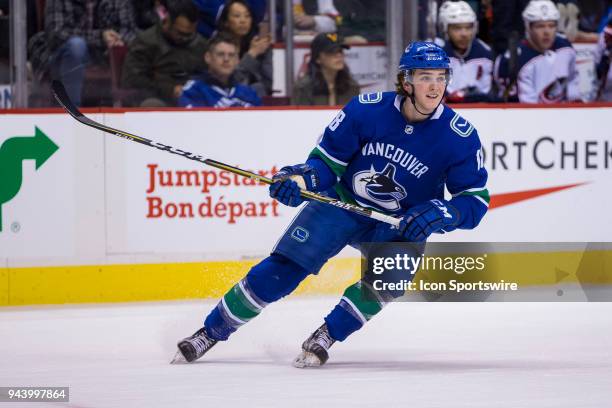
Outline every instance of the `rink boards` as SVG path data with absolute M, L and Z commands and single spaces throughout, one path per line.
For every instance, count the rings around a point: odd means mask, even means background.
M 80 125 L 60 112 L 0 114 L 0 144 L 19 136 L 24 138 L 1 146 L 0 153 L 7 162 L 0 186 L 0 305 L 174 299 L 218 296 L 269 251 L 296 212 L 271 201 L 265 187 L 166 153 L 128 142 Z M 485 162 L 490 174 L 491 209 L 478 229 L 435 238 L 439 240 L 497 242 L 609 242 L 608 226 L 612 225 L 610 178 L 612 163 L 612 139 L 609 124 L 612 106 L 565 107 L 549 108 L 467 108 L 458 111 L 478 129 L 485 151 Z M 286 164 L 302 162 L 337 111 L 328 109 L 247 110 L 243 111 L 97 111 L 88 113 L 94 120 L 173 146 L 267 175 Z M 301 293 L 338 293 L 359 275 L 357 253 L 349 249 L 301 288 Z M 528 284 L 553 284 L 555 274 L 532 275 L 525 270 L 516 272 L 517 281 Z M 529 251 L 512 255 L 512 264 L 529 263 L 532 256 L 560 256 Z M 565 253 L 571 258 L 581 252 Z

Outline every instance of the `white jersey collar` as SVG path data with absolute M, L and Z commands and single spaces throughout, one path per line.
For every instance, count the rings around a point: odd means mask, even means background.
M 443 103 L 440 103 L 437 108 L 433 114 L 429 119 L 430 120 L 436 120 L 440 118 L 444 110 L 444 107 Z M 396 95 L 394 102 L 394 105 L 398 112 L 402 113 L 401 110 L 401 106 L 402 100 L 406 98 L 400 95 Z

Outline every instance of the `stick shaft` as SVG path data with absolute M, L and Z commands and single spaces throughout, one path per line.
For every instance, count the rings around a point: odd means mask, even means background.
M 76 120 L 86 125 L 127 140 L 131 141 L 184 157 L 188 159 L 203 163 L 216 168 L 234 173 L 269 185 L 274 183 L 273 179 L 214 160 L 206 158 L 203 156 L 161 143 L 98 123 L 82 114 L 69 98 L 62 83 L 58 81 L 53 81 L 52 86 L 55 97 L 62 107 Z M 390 224 L 395 226 L 399 226 L 400 219 L 376 211 L 321 195 L 305 190 L 301 190 L 301 196 L 308 199 L 325 203 L 370 218 Z

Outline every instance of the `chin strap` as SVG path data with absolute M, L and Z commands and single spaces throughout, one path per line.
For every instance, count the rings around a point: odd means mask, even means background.
M 437 108 L 437 105 L 436 108 L 430 113 L 424 113 L 419 110 L 416 106 L 414 94 L 414 92 L 408 95 L 408 96 L 416 111 L 421 114 L 427 116 L 429 116 L 433 114 Z
M 417 112 L 421 114 L 426 116 L 430 116 L 434 114 L 438 108 L 444 98 L 444 95 L 441 99 L 439 103 L 433 110 L 431 113 L 424 113 L 419 110 L 416 106 L 414 94 L 414 85 L 413 87 L 413 92 L 409 94 L 408 93 L 408 97 L 413 105 L 413 106 Z M 446 92 L 446 85 L 443 94 L 443 96 Z

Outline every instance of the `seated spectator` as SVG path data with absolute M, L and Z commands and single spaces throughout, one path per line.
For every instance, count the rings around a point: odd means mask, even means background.
M 135 15 L 135 21 L 137 29 L 141 30 L 145 30 L 157 24 L 162 18 L 165 12 L 165 6 L 166 0 L 131 0 Z
M 217 108 L 259 106 L 261 101 L 254 89 L 246 85 L 238 83 L 234 77 L 239 60 L 239 46 L 237 41 L 234 37 L 221 33 L 211 39 L 209 43 L 209 47 L 204 56 L 208 71 L 198 78 L 187 82 L 179 99 L 179 105 L 187 107 L 213 107 Z
M 439 14 L 440 29 L 445 38 L 441 45 L 450 57 L 453 78 L 447 87 L 447 102 L 474 102 L 491 101 L 490 95 L 492 82 L 493 57 L 490 47 L 476 37 L 478 26 L 476 15 L 472 8 L 464 1 L 446 2 L 441 6 Z
M 259 96 L 271 95 L 273 78 L 271 38 L 268 32 L 258 34 L 258 26 L 254 24 L 251 10 L 246 0 L 229 0 L 223 9 L 218 21 L 218 27 L 219 31 L 236 37 L 240 45 L 239 54 L 240 61 L 236 71 L 236 79 L 240 82 L 253 88 Z
M 224 8 L 227 7 L 226 0 L 193 0 L 199 11 L 198 32 L 206 38 L 210 38 L 214 33 L 217 30 L 219 18 Z M 253 21 L 253 25 L 257 26 L 262 22 L 266 12 L 267 5 L 266 0 L 246 0 L 247 3 L 252 13 Z
M 47 0 L 45 14 L 45 30 L 47 37 L 49 50 L 51 54 L 50 59 L 51 74 L 52 78 L 62 80 L 71 99 L 76 105 L 80 105 L 85 72 L 87 64 L 102 64 L 107 65 L 108 57 L 104 54 L 109 47 L 126 45 L 135 37 L 135 21 L 131 2 L 120 0 L 91 0 L 87 1 L 67 0 Z
M 137 105 L 152 107 L 175 106 L 185 84 L 189 78 L 205 70 L 205 66 L 202 56 L 206 49 L 206 40 L 196 32 L 197 16 L 197 10 L 191 0 L 167 0 L 167 15 L 163 20 L 147 30 L 140 32 L 131 45 L 123 65 L 122 80 L 122 87 L 140 89 Z
M 553 2 L 549 0 L 534 0 L 524 9 L 523 16 L 525 25 L 526 39 L 522 41 L 517 51 L 516 63 L 512 62 L 510 51 L 497 57 L 495 64 L 495 79 L 499 88 L 500 96 L 511 101 L 519 101 L 523 103 L 551 103 L 580 100 L 580 96 L 577 71 L 575 66 L 576 53 L 570 42 L 557 34 L 557 23 L 559 19 L 559 13 Z
M 320 33 L 332 33 L 337 31 L 337 23 L 341 22 L 340 14 L 334 6 L 333 0 L 293 0 L 293 14 L 295 27 L 300 30 L 308 30 Z
M 337 34 L 331 34 L 319 33 L 311 43 L 311 53 L 307 73 L 295 84 L 293 92 L 293 105 L 323 105 L 330 106 L 345 105 L 355 96 L 359 94 L 359 85 L 352 77 L 344 59 L 344 50 L 349 47 L 339 42 Z
M 596 54 L 597 68 L 597 76 L 600 84 L 598 94 L 598 100 L 610 102 L 612 99 L 612 69 L 611 71 L 610 66 L 612 51 L 612 16 L 604 28 L 599 37 Z

